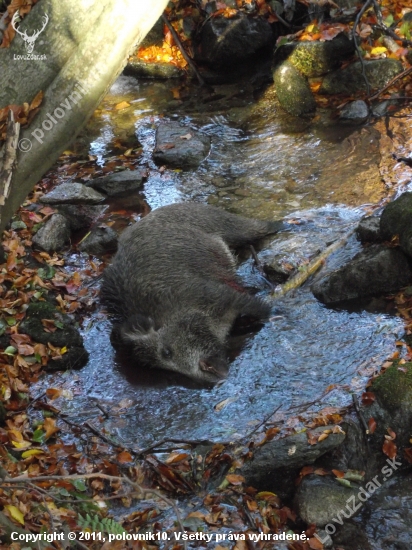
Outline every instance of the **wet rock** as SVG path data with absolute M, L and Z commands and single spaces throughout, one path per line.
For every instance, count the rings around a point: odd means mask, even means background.
M 350 522 L 345 522 L 342 527 L 337 527 L 337 531 L 333 539 L 335 545 L 342 550 L 377 550 L 374 544 L 371 547 L 366 535 L 361 527 Z M 374 538 L 370 541 L 374 543 Z M 365 510 L 368 506 L 366 503 Z
M 320 94 L 352 94 L 366 89 L 366 85 L 362 73 L 362 63 L 358 61 L 343 69 L 340 69 L 325 76 L 319 91 Z M 378 89 L 384 86 L 393 78 L 403 70 L 402 63 L 397 60 L 386 58 L 385 59 L 369 60 L 364 60 L 365 72 L 370 85 L 371 89 Z
M 314 77 L 323 75 L 337 68 L 344 59 L 353 53 L 355 48 L 352 40 L 344 33 L 340 33 L 333 40 L 321 42 L 322 41 L 307 41 L 287 43 L 278 48 L 275 59 L 283 60 L 287 59 L 302 74 L 307 77 Z
M 156 163 L 162 165 L 164 164 L 176 167 L 185 168 L 195 168 L 205 159 L 209 152 L 210 148 L 210 138 L 187 126 L 182 126 L 177 122 L 167 122 L 159 125 L 156 132 L 156 142 L 153 157 Z
M 289 469 L 294 468 L 299 468 L 307 464 L 312 464 L 316 459 L 340 445 L 345 438 L 345 433 L 331 434 L 325 439 L 314 445 L 308 444 L 308 434 L 305 432 L 292 435 L 279 440 L 271 441 L 256 450 L 253 460 L 246 463 L 242 468 L 242 475 L 246 478 L 247 482 L 257 488 L 262 487 L 268 484 L 268 478 L 278 469 L 285 468 Z M 312 430 L 313 433 L 323 433 L 328 427 L 324 426 Z
M 52 215 L 50 219 L 40 228 L 33 238 L 33 244 L 47 252 L 52 252 L 60 249 L 70 240 L 70 225 L 67 219 L 62 215 L 58 213 Z
M 155 45 L 161 46 L 163 44 L 164 36 L 163 30 L 164 24 L 162 17 L 160 17 L 146 36 L 143 41 L 139 44 L 139 48 L 146 48 Z
M 71 183 L 64 183 L 58 186 L 49 193 L 45 195 L 40 199 L 42 203 L 55 205 L 60 204 L 97 204 L 102 202 L 105 198 L 105 197 L 93 189 L 77 182 L 73 182 Z
M 410 226 L 402 232 L 400 238 L 400 245 L 403 251 L 410 257 L 412 257 L 412 227 Z
M 346 508 L 349 498 L 358 492 L 355 488 L 344 487 L 331 477 L 314 475 L 309 475 L 304 477 L 297 491 L 296 496 L 295 503 L 298 514 L 307 524 L 314 524 L 322 527 L 332 522 L 334 517 L 342 516 L 342 509 L 348 513 Z
M 341 111 L 339 116 L 342 121 L 347 122 L 356 123 L 358 124 L 365 121 L 369 115 L 369 111 L 368 107 L 364 101 L 360 100 L 356 100 L 345 105 Z
M 381 245 L 372 245 L 371 247 L 360 252 L 347 264 L 315 281 L 311 289 L 316 298 L 323 303 L 331 305 L 344 301 L 364 298 L 364 297 L 387 293 L 396 291 L 405 286 L 412 280 L 412 272 L 407 258 L 400 249 L 387 248 Z
M 86 185 L 110 197 L 113 197 L 136 191 L 142 188 L 143 181 L 147 176 L 147 171 L 144 169 L 138 169 L 136 170 L 126 170 L 105 176 L 94 179 L 87 183 Z
M 162 63 L 152 63 L 136 58 L 131 58 L 124 69 L 123 74 L 127 76 L 132 76 L 136 78 L 140 78 L 164 80 L 176 78 L 182 78 L 186 74 L 184 70 L 170 63 L 160 62 Z
M 347 531 L 346 524 L 334 539 L 335 544 L 345 550 L 409 550 L 411 546 L 412 534 L 412 477 L 410 473 L 389 479 L 383 480 L 382 473 L 379 477 L 382 486 L 364 505 L 353 521 L 355 527 Z M 358 544 L 363 541 L 362 547 Z
M 381 242 L 382 238 L 380 230 L 380 218 L 377 216 L 364 216 L 361 220 L 356 230 L 356 236 L 358 240 L 362 243 L 377 242 Z
M 116 232 L 109 226 L 103 224 L 98 227 L 94 228 L 79 245 L 78 248 L 81 252 L 98 256 L 111 252 L 116 252 L 118 237 Z
M 74 205 L 69 204 L 65 205 L 61 205 L 57 206 L 57 211 L 67 219 L 69 223 L 71 231 L 76 231 L 91 226 L 103 213 L 107 208 L 107 206 L 101 205 L 93 206 L 95 205 Z
M 276 93 L 281 106 L 291 115 L 298 116 L 315 111 L 316 105 L 314 98 L 307 81 L 294 66 L 287 62 L 285 62 L 274 71 L 274 78 Z
M 397 235 L 401 236 L 408 228 L 412 226 L 412 192 L 405 192 L 395 200 L 387 205 L 384 209 L 381 216 L 380 228 L 383 239 L 387 240 L 391 240 L 393 236 Z
M 27 334 L 36 342 L 42 343 L 46 345 L 49 343 L 58 348 L 67 348 L 67 352 L 59 358 L 49 360 L 46 369 L 51 370 L 65 370 L 69 368 L 82 368 L 87 362 L 88 358 L 88 354 L 83 345 L 83 339 L 79 332 L 74 326 L 72 321 L 69 316 L 61 312 L 54 306 L 48 302 L 40 302 L 30 304 L 26 312 L 26 316 L 19 328 L 22 333 Z M 52 328 L 56 329 L 54 332 L 46 331 L 42 323 L 44 319 L 52 321 Z
M 240 13 L 232 18 L 228 18 L 220 16 L 214 17 L 210 19 L 204 24 L 200 33 L 199 41 L 199 45 L 195 52 L 195 56 L 197 61 L 203 62 L 214 68 L 221 68 L 230 67 L 242 63 L 252 57 L 264 48 L 270 48 L 273 43 L 273 34 L 269 23 L 265 19 L 258 17 L 251 17 Z

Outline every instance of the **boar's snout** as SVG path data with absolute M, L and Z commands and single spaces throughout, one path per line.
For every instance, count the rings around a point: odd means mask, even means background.
M 210 357 L 205 359 L 201 359 L 199 362 L 199 367 L 200 371 L 213 376 L 217 378 L 215 379 L 222 380 L 227 377 L 229 368 L 228 363 L 224 358 L 218 357 Z

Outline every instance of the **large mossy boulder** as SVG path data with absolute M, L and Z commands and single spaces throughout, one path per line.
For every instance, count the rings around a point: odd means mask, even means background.
M 49 360 L 46 368 L 49 370 L 65 370 L 70 368 L 77 369 L 82 367 L 87 363 L 88 357 L 88 353 L 85 349 L 83 343 L 83 338 L 68 315 L 59 311 L 55 306 L 48 302 L 43 301 L 30 304 L 26 312 L 26 316 L 20 326 L 20 331 L 25 334 L 29 335 L 33 341 L 47 345 L 49 343 L 53 346 L 58 348 L 67 350 L 58 358 Z M 49 323 L 42 323 L 45 319 Z
M 293 116 L 299 116 L 314 112 L 316 108 L 316 103 L 306 78 L 287 60 L 274 71 L 274 80 L 277 97 L 283 109 Z
M 393 365 L 387 368 L 384 373 L 374 379 L 371 389 L 378 397 L 382 405 L 387 409 L 391 411 L 395 411 L 401 409 L 405 415 L 412 412 L 412 362 L 400 364 L 397 360 Z
M 366 83 L 363 74 L 363 65 L 358 61 L 343 69 L 339 69 L 325 76 L 319 91 L 320 94 L 355 94 L 360 91 L 366 90 Z M 399 61 L 394 59 L 384 58 L 386 59 L 368 60 L 363 61 L 365 73 L 371 89 L 378 89 L 383 87 L 398 74 L 403 71 L 403 64 Z
M 302 74 L 307 77 L 315 77 L 323 75 L 337 68 L 345 58 L 352 54 L 355 48 L 354 43 L 345 33 L 341 33 L 332 40 L 328 41 L 311 41 L 289 42 L 279 47 L 276 53 L 276 58 L 282 61 L 286 59 Z

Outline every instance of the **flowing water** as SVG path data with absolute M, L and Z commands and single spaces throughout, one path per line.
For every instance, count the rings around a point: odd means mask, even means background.
M 195 88 L 177 88 L 175 83 L 141 82 L 121 76 L 100 106 L 77 147 L 96 156 L 102 166 L 111 154 L 114 136 L 133 145 L 137 137 L 143 148 L 142 164 L 149 167 L 149 176 L 141 195 L 151 209 L 179 201 L 201 201 L 252 217 L 267 219 L 287 218 L 301 223 L 272 239 L 260 253 L 262 259 L 273 256 L 292 263 L 310 258 L 351 228 L 365 212 L 365 205 L 377 203 L 386 194 L 378 172 L 378 135 L 372 128 L 352 129 L 336 125 L 323 112 L 313 120 L 296 120 L 281 111 L 270 88 L 257 97 L 249 85 L 228 85 L 200 91 Z M 341 406 L 350 403 L 350 391 L 361 391 L 366 377 L 394 350 L 394 342 L 402 332 L 402 322 L 385 310 L 385 303 L 372 304 L 368 309 L 330 309 L 317 302 L 310 291 L 310 283 L 273 304 L 273 317 L 258 333 L 239 336 L 231 342 L 232 363 L 228 379 L 216 388 L 202 389 L 163 372 L 140 372 L 137 365 L 125 363 L 110 346 L 110 323 L 101 312 L 85 321 L 84 339 L 91 356 L 88 365 L 79 372 L 48 376 L 47 384 L 59 383 L 72 390 L 76 398 L 60 405 L 76 421 L 97 418 L 101 413 L 94 405 L 94 399 L 112 414 L 99 426 L 136 450 L 165 437 L 189 439 L 233 440 L 245 434 L 277 408 L 285 416 L 296 413 L 305 403 L 312 402 L 313 411 L 328 405 Z M 163 116 L 178 120 L 209 135 L 212 141 L 211 153 L 196 171 L 160 170 L 151 159 L 156 125 Z M 262 295 L 268 295 L 269 289 L 247 258 L 239 268 L 247 284 L 259 288 Z M 361 249 L 353 237 L 347 245 L 328 260 L 328 269 L 340 265 Z M 122 111 L 114 109 L 123 100 L 131 105 Z M 325 394 L 325 389 L 333 383 L 336 388 Z
M 315 256 L 353 227 L 371 206 L 377 204 L 387 194 L 379 176 L 379 136 L 372 126 L 356 129 L 334 124 L 325 111 L 312 120 L 293 119 L 280 110 L 271 87 L 258 95 L 249 84 L 217 86 L 203 90 L 166 83 L 143 81 L 120 77 L 104 100 L 75 147 L 78 153 L 94 155 L 102 167 L 116 151 L 115 139 L 131 147 L 142 146 L 141 164 L 149 169 L 148 179 L 140 193 L 112 203 L 110 211 L 122 210 L 135 211 L 135 219 L 151 209 L 179 201 L 201 201 L 247 216 L 263 219 L 285 219 L 290 222 L 290 229 L 264 242 L 258 256 L 262 262 L 274 260 L 297 266 Z M 121 444 L 137 450 L 167 438 L 233 441 L 244 436 L 276 411 L 276 421 L 285 422 L 299 414 L 312 414 L 326 406 L 341 407 L 351 403 L 351 393 L 363 391 L 365 381 L 394 350 L 394 343 L 403 334 L 403 323 L 393 313 L 384 299 L 374 299 L 362 307 L 328 308 L 316 301 L 310 291 L 310 280 L 302 287 L 275 301 L 270 321 L 257 333 L 238 334 L 230 339 L 231 368 L 228 379 L 214 388 L 201 388 L 170 373 L 153 371 L 143 372 L 129 360 L 115 353 L 110 343 L 111 323 L 100 309 L 83 323 L 85 344 L 90 354 L 89 363 L 81 371 L 50 374 L 39 382 L 38 392 L 49 386 L 62 386 L 67 390 L 56 405 L 75 422 L 90 421 Z M 342 532 L 344 548 L 408 548 L 410 535 L 406 517 L 410 516 L 410 502 L 404 479 L 388 483 Z M 210 136 L 212 145 L 210 154 L 197 170 L 184 171 L 158 168 L 152 161 L 155 130 L 162 117 L 177 120 Z M 270 289 L 245 253 L 238 269 L 246 284 L 268 298 Z M 328 258 L 325 269 L 335 269 L 362 249 L 353 236 L 346 245 Z M 72 269 L 81 268 L 83 259 L 75 254 L 66 259 Z M 115 107 L 126 100 L 130 106 L 120 110 Z M 110 414 L 102 420 L 101 408 Z

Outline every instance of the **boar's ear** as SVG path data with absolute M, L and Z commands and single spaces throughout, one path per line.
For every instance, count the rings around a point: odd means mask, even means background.
M 152 333 L 152 335 L 155 331 L 154 323 L 152 318 L 137 314 L 131 317 L 121 325 L 119 330 L 120 334 L 120 338 L 127 344 L 133 344 L 137 341 Z

